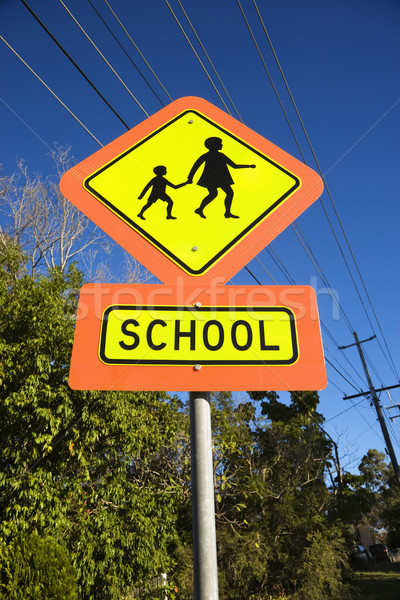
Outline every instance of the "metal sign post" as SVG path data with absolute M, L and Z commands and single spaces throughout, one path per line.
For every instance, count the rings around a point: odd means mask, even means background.
M 210 398 L 209 392 L 190 392 L 190 418 L 192 486 L 192 516 L 193 538 L 194 590 L 194 600 L 218 600 L 218 587 L 216 541 L 213 472 L 212 443 L 211 427 Z

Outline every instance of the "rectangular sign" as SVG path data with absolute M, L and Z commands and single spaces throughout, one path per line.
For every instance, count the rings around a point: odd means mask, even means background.
M 327 385 L 315 292 L 310 286 L 213 286 L 191 285 L 182 283 L 182 285 L 138 285 L 88 284 L 83 287 L 80 295 L 70 373 L 69 384 L 73 389 L 104 390 L 204 391 L 275 390 L 321 390 Z
M 286 307 L 265 307 L 156 306 L 112 305 L 104 311 L 102 318 L 99 354 L 100 360 L 108 365 L 278 365 L 290 365 L 295 363 L 298 358 L 298 348 L 294 313 Z

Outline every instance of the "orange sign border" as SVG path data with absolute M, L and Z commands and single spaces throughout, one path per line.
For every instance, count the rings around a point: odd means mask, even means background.
M 173 102 L 93 154 L 65 173 L 61 179 L 60 186 L 62 194 L 89 218 L 164 283 L 175 283 L 178 277 L 184 282 L 213 282 L 221 284 L 227 281 L 242 268 L 317 199 L 323 192 L 323 183 L 318 174 L 304 164 L 229 115 L 205 100 L 195 97 L 184 97 Z M 302 184 L 279 206 L 265 219 L 249 232 L 232 248 L 202 275 L 193 275 L 186 272 L 158 249 L 149 241 L 103 204 L 84 188 L 84 181 L 95 172 L 186 110 L 197 111 L 265 155 L 300 179 Z
M 80 296 L 69 380 L 70 388 L 91 390 L 212 391 L 233 390 L 237 391 L 266 390 L 272 391 L 311 390 L 324 389 L 327 383 L 315 291 L 309 286 L 207 286 L 184 283 L 180 285 L 148 285 L 88 284 L 82 287 Z M 103 313 L 111 305 L 182 306 L 193 306 L 197 301 L 206 306 L 263 306 L 276 306 L 289 308 L 295 314 L 299 355 L 297 361 L 290 365 L 269 366 L 261 365 L 204 365 L 197 371 L 193 365 L 106 365 L 99 359 L 99 346 Z

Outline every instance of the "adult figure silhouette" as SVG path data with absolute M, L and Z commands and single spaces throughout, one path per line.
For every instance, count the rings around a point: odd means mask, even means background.
M 145 221 L 144 212 L 159 199 L 167 203 L 167 219 L 176 219 L 176 217 L 172 216 L 172 212 L 173 202 L 169 195 L 166 194 L 166 187 L 169 186 L 175 189 L 185 186 L 187 182 L 175 185 L 167 180 L 164 176 L 167 172 L 167 168 L 162 165 L 154 167 L 153 171 L 156 176 L 149 181 L 137 199 L 142 199 L 146 192 L 152 187 L 147 203 L 142 208 L 138 216 L 138 217 Z
M 204 209 L 211 201 L 215 199 L 218 193 L 218 188 L 220 188 L 226 193 L 225 202 L 225 218 L 240 218 L 231 212 L 232 201 L 234 193 L 231 186 L 234 182 L 229 171 L 228 166 L 235 169 L 248 168 L 255 168 L 254 164 L 250 165 L 236 164 L 228 157 L 220 151 L 222 148 L 222 139 L 217 137 L 210 137 L 205 140 L 204 144 L 208 151 L 197 159 L 194 164 L 189 173 L 187 183 L 192 184 L 194 174 L 204 162 L 204 169 L 197 183 L 199 186 L 207 188 L 208 194 L 202 201 L 199 207 L 195 211 L 200 217 L 205 218 Z

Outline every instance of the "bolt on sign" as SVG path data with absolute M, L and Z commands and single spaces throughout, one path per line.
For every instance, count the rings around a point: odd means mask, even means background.
M 322 194 L 322 180 L 314 171 L 241 123 L 203 99 L 188 96 L 173 102 L 73 168 L 61 178 L 61 191 L 66 197 L 164 283 L 173 283 L 178 276 L 189 282 L 194 276 L 205 282 L 216 278 L 225 283 Z
M 224 390 L 298 390 L 321 389 L 327 385 L 315 293 L 310 286 L 247 286 L 149 285 L 87 284 L 81 289 L 69 382 L 74 389 L 157 390 L 173 389 L 177 391 Z

